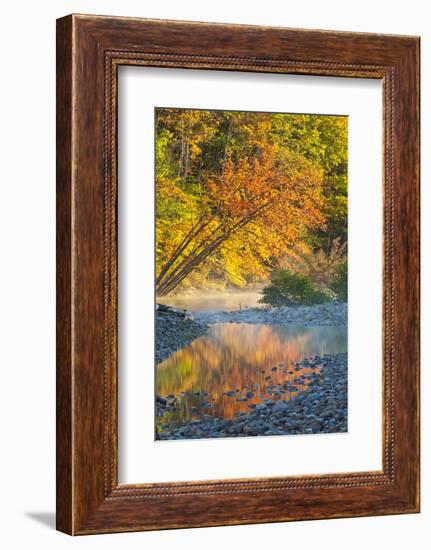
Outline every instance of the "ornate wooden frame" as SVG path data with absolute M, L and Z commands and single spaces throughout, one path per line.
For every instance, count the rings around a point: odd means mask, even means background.
M 419 38 L 413 37 L 216 24 L 75 15 L 57 20 L 57 529 L 70 534 L 78 534 L 251 523 L 419 512 Z M 116 184 L 116 107 L 117 67 L 124 64 L 133 65 L 376 78 L 383 81 L 384 121 L 384 295 L 383 312 L 384 382 L 383 471 L 200 482 L 119 485 L 117 478 L 117 393 Z

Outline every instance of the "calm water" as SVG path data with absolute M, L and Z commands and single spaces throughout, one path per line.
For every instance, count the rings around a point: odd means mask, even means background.
M 196 340 L 161 363 L 156 368 L 156 394 L 165 397 L 171 394 L 177 398 L 176 410 L 166 413 L 157 420 L 158 430 L 165 424 L 174 421 L 179 425 L 195 419 L 200 419 L 206 414 L 229 419 L 241 412 L 248 412 L 253 405 L 261 402 L 263 398 L 288 399 L 307 388 L 307 374 L 312 373 L 311 369 L 303 368 L 296 372 L 291 362 L 299 362 L 305 358 L 317 355 L 341 353 L 347 351 L 347 332 L 345 327 L 284 327 L 268 325 L 242 324 L 229 324 L 213 324 L 208 334 Z M 281 395 L 271 391 L 271 385 L 286 383 L 298 388 L 298 392 L 286 392 Z M 304 386 L 297 383 L 302 374 Z M 226 396 L 226 392 L 236 393 Z M 312 371 L 318 373 L 318 368 Z
M 247 308 L 258 307 L 262 306 L 257 302 L 263 295 L 257 290 L 253 291 L 231 292 L 219 292 L 181 296 L 157 297 L 157 302 L 175 307 L 183 308 L 189 311 L 229 311 Z

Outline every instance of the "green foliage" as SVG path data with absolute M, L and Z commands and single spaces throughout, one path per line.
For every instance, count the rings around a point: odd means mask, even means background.
M 347 260 L 337 266 L 335 276 L 329 285 L 331 290 L 335 293 L 337 300 L 346 302 L 348 297 L 348 271 Z
M 314 252 L 321 248 L 327 256 L 334 239 L 347 240 L 347 117 L 337 116 L 157 108 L 155 153 L 156 177 L 156 285 L 158 294 L 203 288 L 241 287 L 261 284 L 273 270 L 284 266 L 282 261 L 291 249 L 302 246 Z M 322 282 L 308 273 L 317 283 Z
M 312 280 L 307 276 L 280 269 L 273 272 L 271 276 L 271 283 L 262 290 L 263 296 L 259 301 L 260 303 L 278 307 L 283 306 L 304 305 L 321 304 L 329 301 L 330 297 L 328 294 L 316 287 Z
M 272 130 L 274 134 L 274 139 L 280 140 L 289 150 L 297 152 L 323 168 L 325 176 L 325 182 L 323 188 L 324 206 L 323 211 L 327 220 L 325 227 L 308 235 L 308 243 L 315 248 L 329 248 L 332 239 L 338 237 L 343 241 L 347 241 L 347 209 L 348 133 L 347 117 L 338 116 L 304 115 L 292 114 L 273 114 L 272 119 Z

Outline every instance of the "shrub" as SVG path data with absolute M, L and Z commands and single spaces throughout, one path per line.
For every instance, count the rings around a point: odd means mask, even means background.
M 330 284 L 330 288 L 335 294 L 337 300 L 342 301 L 347 301 L 348 295 L 348 271 L 347 260 L 345 262 L 337 266 L 336 272 L 334 277 Z
M 259 301 L 260 303 L 278 307 L 283 306 L 320 304 L 330 301 L 330 296 L 315 286 L 311 279 L 307 276 L 294 273 L 287 270 L 280 269 L 273 272 L 271 276 L 271 283 L 262 290 L 263 296 Z

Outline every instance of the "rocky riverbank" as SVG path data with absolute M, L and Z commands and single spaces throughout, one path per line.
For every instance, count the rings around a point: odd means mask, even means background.
M 192 316 L 194 320 L 206 323 L 250 323 L 257 324 L 311 326 L 341 326 L 347 324 L 347 303 L 332 302 L 324 304 L 309 306 L 283 307 L 271 308 L 248 308 L 240 310 L 231 311 L 201 312 L 193 312 Z
M 186 317 L 175 312 L 163 311 L 164 312 L 156 311 L 155 325 L 156 349 L 155 353 L 156 365 L 178 350 L 183 348 L 189 344 L 195 339 L 205 334 L 208 329 L 206 322 L 199 320 L 194 320 Z
M 229 419 L 218 418 L 207 414 L 182 426 L 177 426 L 173 423 L 164 426 L 163 430 L 157 433 L 157 439 L 165 440 L 255 436 L 264 435 L 282 435 L 347 432 L 347 353 L 317 356 L 293 365 L 297 371 L 303 368 L 312 369 L 311 374 L 306 375 L 308 388 L 301 392 L 300 382 L 288 386 L 284 384 L 279 387 L 272 386 L 273 399 L 266 399 L 257 405 L 251 405 L 252 409 L 249 413 L 239 413 L 235 418 Z M 157 396 L 156 405 L 158 416 L 163 416 L 165 410 L 170 412 L 176 408 L 177 400 L 173 395 L 170 400 Z M 288 400 L 282 398 L 290 391 L 301 393 Z M 227 392 L 229 398 L 236 399 L 235 392 Z

